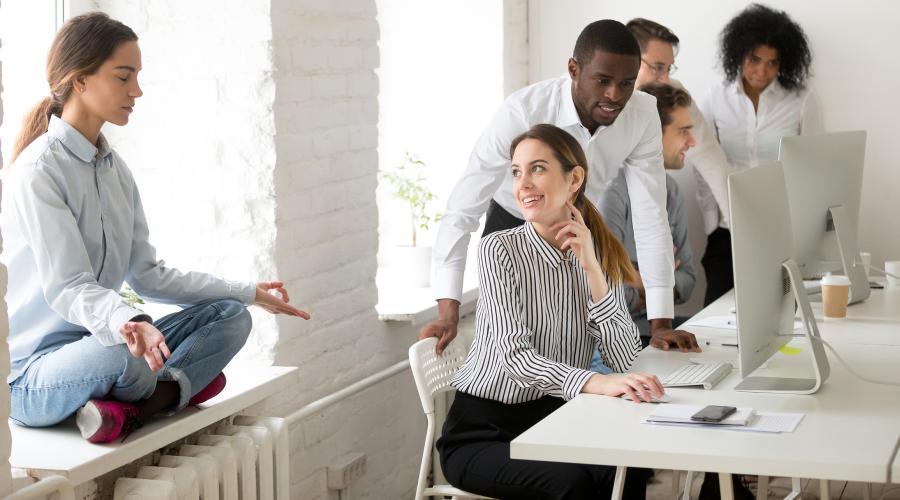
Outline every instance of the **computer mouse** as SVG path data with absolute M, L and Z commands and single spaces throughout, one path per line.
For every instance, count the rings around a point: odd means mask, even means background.
M 667 403 L 671 402 L 672 398 L 668 394 L 664 394 L 658 397 L 652 395 L 650 403 Z M 621 395 L 620 397 L 627 400 L 631 401 L 631 397 L 626 393 Z M 640 402 L 645 402 L 644 400 Z

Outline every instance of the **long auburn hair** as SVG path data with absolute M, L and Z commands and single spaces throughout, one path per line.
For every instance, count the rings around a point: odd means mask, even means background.
M 555 157 L 560 163 L 565 174 L 569 173 L 577 166 L 584 168 L 584 179 L 577 193 L 573 204 L 580 211 L 593 238 L 596 253 L 602 269 L 611 282 L 616 284 L 635 281 L 636 273 L 629 256 L 621 242 L 612 235 L 596 207 L 587 197 L 585 193 L 587 182 L 588 172 L 586 155 L 577 140 L 567 132 L 551 124 L 537 124 L 514 139 L 510 148 L 510 158 L 517 147 L 524 139 L 535 139 L 550 147 Z
M 81 76 L 94 74 L 122 43 L 130 41 L 137 41 L 138 37 L 131 28 L 101 12 L 93 12 L 74 17 L 65 23 L 55 36 L 48 55 L 46 73 L 50 91 L 49 95 L 40 101 L 24 118 L 22 127 L 15 141 L 12 156 L 12 162 L 32 142 L 47 131 L 51 115 L 61 116 L 64 105 L 73 92 L 75 79 Z

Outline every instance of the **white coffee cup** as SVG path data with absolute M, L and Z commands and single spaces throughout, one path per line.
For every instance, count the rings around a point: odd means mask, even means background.
M 822 292 L 823 311 L 825 319 L 838 319 L 846 317 L 849 300 L 849 291 L 851 283 L 848 277 L 841 275 L 827 275 L 820 281 Z
M 864 267 L 865 274 L 867 277 L 870 275 L 870 271 L 872 256 L 870 252 L 860 252 L 860 256 L 862 263 Z
M 900 260 L 894 260 L 890 261 L 885 261 L 885 271 L 890 274 L 900 277 Z M 887 285 L 890 287 L 900 287 L 900 279 L 889 276 L 886 276 Z

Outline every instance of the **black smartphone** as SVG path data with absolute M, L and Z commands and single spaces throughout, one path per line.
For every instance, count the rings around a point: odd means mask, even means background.
M 736 407 L 730 406 L 708 405 L 696 413 L 691 416 L 691 420 L 705 422 L 719 422 L 721 421 L 736 411 Z

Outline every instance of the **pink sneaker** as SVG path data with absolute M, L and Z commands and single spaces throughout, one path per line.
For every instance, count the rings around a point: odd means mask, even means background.
M 83 437 L 90 442 L 98 444 L 111 442 L 122 436 L 127 436 L 133 430 L 141 426 L 138 408 L 133 404 L 110 400 L 91 400 L 77 411 L 76 423 Z
M 207 401 L 222 392 L 226 384 L 226 377 L 221 371 L 209 384 L 193 396 L 189 401 L 189 405 L 197 405 Z

